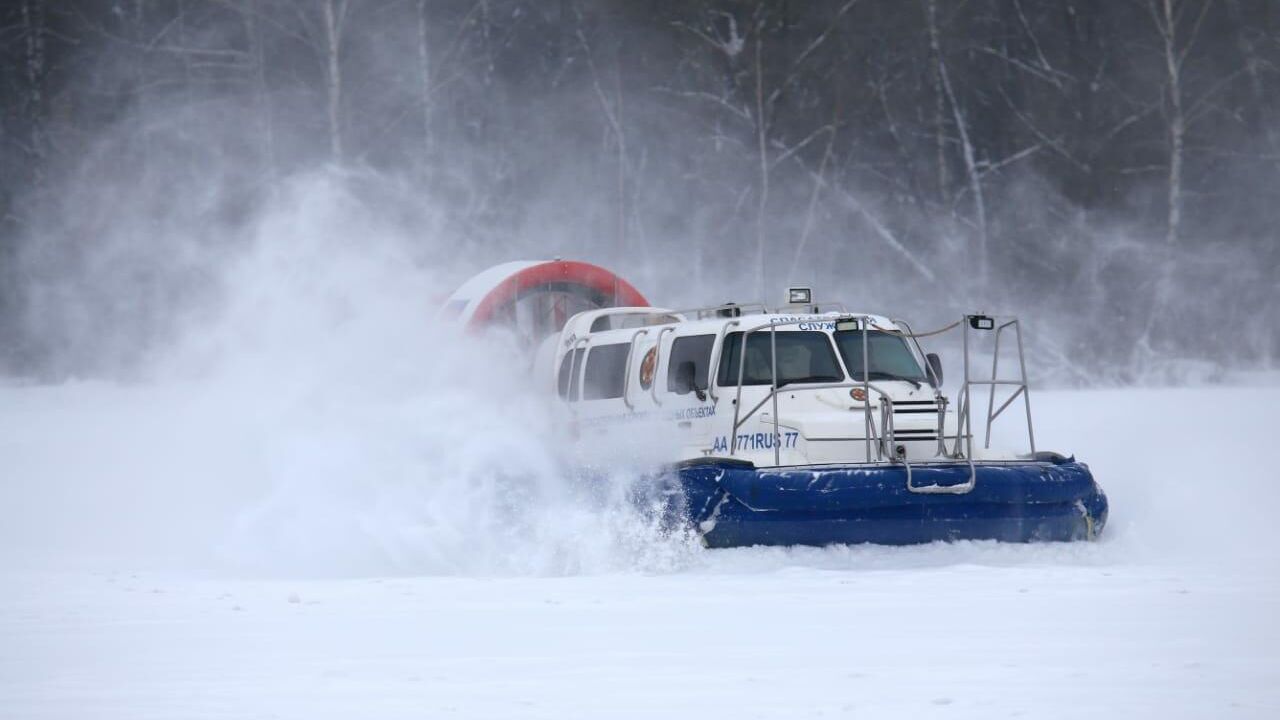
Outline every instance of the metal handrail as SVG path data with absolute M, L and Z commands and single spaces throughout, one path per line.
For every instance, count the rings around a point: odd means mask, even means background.
M 970 467 L 970 481 L 960 486 L 940 486 L 914 487 L 908 478 L 908 488 L 914 492 L 953 493 L 958 494 L 971 491 L 976 483 L 976 470 L 973 459 L 972 386 L 985 385 L 989 387 L 989 392 L 984 447 L 989 447 L 992 423 L 1020 394 L 1024 399 L 1028 435 L 1033 457 L 1035 452 L 1033 421 L 1031 416 L 1024 350 L 1021 340 L 1020 324 L 1017 318 L 1011 318 L 996 327 L 991 379 L 975 379 L 971 373 L 969 337 L 972 319 L 977 316 L 965 314 L 960 321 L 932 334 L 938 334 L 958 325 L 962 326 L 963 369 L 964 375 L 962 384 L 957 393 L 956 430 L 951 458 L 957 459 L 964 458 Z M 1018 349 L 1020 377 L 1016 380 L 999 379 L 998 372 L 1000 341 L 1003 331 L 1011 326 L 1014 330 Z M 996 385 L 1010 385 L 1018 387 L 997 410 L 994 405 Z M 939 431 L 939 445 L 945 450 L 944 432 Z
M 636 341 L 643 335 L 648 333 L 648 329 L 640 329 L 633 334 L 629 344 L 628 351 L 624 367 L 624 374 L 622 392 L 622 399 L 625 406 L 632 411 L 634 407 L 628 396 L 628 388 L 631 375 L 631 371 Z
M 814 314 L 823 315 L 835 313 L 844 314 L 849 314 L 848 305 L 841 301 L 833 301 L 831 302 L 815 302 L 804 305 L 814 308 Z
M 1022 384 L 1022 388 L 1030 449 L 1033 458 L 1036 454 L 1036 449 L 1034 435 L 1034 430 L 1029 395 L 1030 396 L 1025 363 L 1025 357 L 1020 328 L 1020 322 L 1015 327 Z
M 990 448 L 991 432 L 994 421 L 1020 394 L 1023 398 L 1026 416 L 1029 443 L 1032 456 L 1036 453 L 1033 424 L 1031 415 L 1028 385 L 1026 379 L 1025 359 L 1021 338 L 1020 323 L 1016 317 L 996 327 L 995 343 L 993 353 L 992 380 L 980 383 L 989 385 L 989 399 L 985 431 L 984 448 Z M 1003 381 L 998 379 L 998 365 L 1000 357 L 1000 342 L 1002 331 L 1012 326 L 1017 341 L 1020 376 L 1018 381 Z M 1018 385 L 1018 387 L 1002 404 L 998 409 L 994 409 L 996 385 Z
M 923 363 L 927 376 L 933 378 L 937 383 L 934 387 L 935 398 L 944 397 L 941 392 L 941 380 L 935 376 L 933 369 L 929 364 L 927 356 L 920 344 L 919 337 L 907 321 L 902 319 L 891 318 L 891 322 L 904 328 L 906 332 L 900 334 L 909 340 L 915 348 L 919 360 Z
M 935 454 L 939 456 L 946 456 L 945 433 L 945 419 L 949 401 L 944 394 L 939 393 L 936 398 L 937 406 L 937 428 L 936 432 L 937 438 L 937 449 Z
M 581 400 L 582 394 L 582 390 L 578 379 L 577 356 L 577 351 L 580 346 L 585 347 L 589 342 L 589 336 L 585 336 L 573 341 L 567 352 L 570 356 L 569 381 L 564 398 L 566 403 L 572 403 L 575 383 L 578 383 L 578 399 Z M 585 353 L 583 353 L 584 361 L 583 365 L 585 368 Z
M 938 456 L 967 462 L 971 471 L 968 481 L 958 486 L 915 486 L 911 462 L 904 452 L 898 453 L 893 400 L 886 390 L 869 382 L 869 332 L 874 326 L 874 316 L 833 313 L 812 313 L 811 317 L 781 320 L 775 317 L 746 328 L 739 318 L 729 319 L 719 327 L 706 379 L 706 390 L 713 402 L 721 399 L 718 376 L 729 332 L 740 328 L 739 369 L 735 394 L 730 456 L 737 454 L 738 431 L 768 403 L 772 403 L 774 465 L 781 465 L 778 402 L 779 386 L 777 354 L 777 329 L 809 322 L 856 322 L 862 336 L 862 380 L 785 386 L 792 389 L 817 390 L 857 387 L 863 388 L 863 438 L 866 461 L 871 463 L 873 438 L 876 446 L 876 462 L 884 459 L 905 465 L 910 492 L 962 494 L 973 490 L 976 480 L 973 445 L 972 386 L 989 385 L 984 447 L 989 447 L 993 423 L 1020 395 L 1023 399 L 1031 452 L 1036 452 L 1020 323 L 1011 317 L 996 327 L 991 379 L 974 378 L 970 357 L 970 327 L 982 330 L 991 329 L 970 324 L 976 316 L 967 314 L 959 321 L 931 333 L 916 334 L 904 320 L 891 321 L 906 330 L 897 334 L 910 338 L 919 356 L 925 357 L 918 338 L 942 333 L 962 325 L 963 381 L 957 393 L 954 443 L 948 453 L 945 419 L 951 403 L 938 387 L 934 387 L 934 400 L 936 404 Z M 767 329 L 770 333 L 770 383 L 767 394 L 743 416 L 742 399 L 750 335 Z M 1019 357 L 1019 379 L 998 378 L 999 356 L 1004 332 L 1012 327 Z M 570 396 L 576 384 L 581 395 L 581 382 L 577 351 L 588 344 L 589 337 L 571 343 L 570 383 L 566 396 Z M 672 314 L 692 314 L 733 309 L 739 312 L 769 311 L 762 305 L 722 305 L 693 310 L 667 311 Z M 659 356 L 650 393 L 657 405 L 661 405 L 657 388 L 663 336 L 677 328 L 665 327 L 658 331 L 655 346 Z M 638 339 L 649 330 L 641 329 L 632 334 L 625 371 L 629 381 Z M 998 408 L 994 405 L 995 385 L 1009 385 L 1017 388 Z M 872 412 L 872 390 L 879 401 L 879 428 Z M 842 355 L 835 358 L 846 377 L 852 377 Z M 635 407 L 624 384 L 623 401 L 630 410 Z
M 770 394 L 772 398 L 772 415 L 774 427 L 774 436 L 772 444 L 774 449 L 775 459 L 775 466 L 780 464 L 780 444 L 781 434 L 779 430 L 779 419 L 777 401 L 778 374 L 777 351 L 777 327 L 774 323 L 770 330 L 771 356 L 771 370 L 772 390 Z M 746 356 L 746 338 L 744 334 L 740 358 L 740 371 L 745 368 Z
M 965 459 L 970 471 L 968 481 L 959 485 L 916 486 L 910 461 L 905 452 L 898 452 L 894 422 L 894 406 L 892 398 L 887 392 L 869 381 L 869 327 L 873 319 L 868 316 L 836 316 L 830 318 L 832 322 L 857 321 L 862 334 L 863 364 L 862 380 L 837 383 L 807 384 L 801 389 L 816 390 L 850 387 L 862 387 L 863 401 L 865 457 L 871 462 L 871 439 L 875 436 L 877 462 L 888 456 L 890 462 L 903 464 L 907 474 L 907 488 L 910 492 L 927 493 L 963 494 L 972 491 L 976 485 L 976 467 L 972 458 L 972 432 L 964 436 L 958 424 L 956 439 L 956 455 L 962 438 L 966 441 Z M 773 443 L 775 466 L 780 465 L 779 428 L 781 424 L 777 409 L 778 379 L 776 332 L 779 327 L 811 322 L 811 318 L 782 321 L 774 320 L 742 331 L 738 349 L 739 371 L 734 404 L 735 408 L 730 445 L 730 457 L 736 453 L 738 430 L 768 402 L 772 401 L 774 430 Z M 771 384 L 768 393 L 743 417 L 741 401 L 746 361 L 746 353 L 750 335 L 768 328 L 771 333 Z M 939 404 L 937 437 L 940 456 L 945 454 L 945 424 L 946 399 L 935 389 L 935 399 Z M 969 386 L 968 339 L 965 327 L 965 380 L 962 405 L 967 419 L 969 405 Z M 876 391 L 879 400 L 880 426 L 878 430 L 871 413 L 871 391 Z M 722 330 L 718 347 L 722 347 L 727 324 Z M 848 378 L 848 370 L 841 359 L 837 359 Z
M 662 403 L 658 396 L 658 382 L 659 372 L 663 357 L 661 349 L 663 335 L 668 332 L 674 332 L 676 328 L 673 326 L 663 328 L 658 332 L 656 340 L 655 351 L 656 355 L 654 371 L 654 377 L 650 387 L 650 391 L 654 404 L 661 407 Z
M 785 389 L 795 389 L 809 391 L 832 389 L 857 388 L 868 387 L 877 393 L 878 398 L 883 400 L 892 405 L 892 398 L 882 389 L 873 384 L 867 385 L 860 381 L 846 381 L 835 383 L 806 384 L 796 387 L 788 385 L 776 388 L 770 388 L 770 392 L 763 398 L 744 416 L 739 416 L 739 410 L 735 408 L 734 433 L 736 440 L 736 431 L 749 420 L 767 402 L 775 398 L 778 392 Z M 776 427 L 779 423 L 776 408 L 774 414 L 774 423 Z M 867 452 L 870 459 L 870 437 L 867 437 Z M 875 424 L 873 419 L 871 425 L 874 436 L 879 440 L 879 435 L 874 432 Z M 870 410 L 870 401 L 864 403 L 868 413 Z M 730 456 L 735 452 L 736 447 L 731 446 Z
M 714 313 L 725 311 L 735 311 L 739 315 L 750 313 L 755 314 L 769 313 L 769 308 L 763 303 L 747 303 L 743 304 L 731 303 L 724 303 L 717 305 L 676 310 L 672 314 L 684 314 L 696 316 L 697 319 L 704 319 Z
M 885 449 L 885 439 L 887 435 L 887 450 L 892 461 L 901 461 L 905 467 L 907 476 L 906 485 L 909 491 L 914 491 L 914 485 L 911 465 L 905 449 L 900 454 L 896 445 L 893 404 L 892 399 L 888 397 L 883 397 L 880 407 L 882 432 L 879 439 L 878 450 L 878 459 L 883 456 Z
M 720 358 L 722 354 L 723 342 L 728 332 L 729 328 L 739 326 L 740 320 L 731 320 L 723 325 L 718 333 L 716 341 L 713 347 L 714 353 L 711 364 L 708 369 L 707 386 L 707 393 L 714 402 L 720 400 L 715 392 L 715 377 L 718 373 L 718 369 Z
M 865 317 L 857 321 L 861 330 L 862 342 L 862 376 L 864 392 L 864 437 L 867 444 L 866 455 L 869 461 L 870 451 L 871 417 L 869 399 L 869 374 L 870 376 L 868 329 L 870 318 Z M 882 433 L 885 429 L 882 423 Z
M 966 438 L 966 451 L 962 454 L 972 462 L 972 425 L 970 415 L 970 389 L 972 380 L 970 371 L 969 352 L 969 328 L 968 316 L 964 316 L 961 323 L 962 333 L 963 363 L 963 384 L 957 395 L 957 432 L 954 456 L 961 457 L 960 445 L 962 436 Z
M 775 463 L 780 465 L 780 451 L 777 440 L 778 417 L 776 399 L 778 389 L 777 368 L 776 335 L 778 327 L 814 322 L 808 318 L 804 319 L 780 320 L 772 319 L 766 324 L 761 324 L 742 331 L 738 352 L 739 364 L 739 374 L 734 403 L 735 408 L 732 437 L 730 444 L 730 457 L 736 452 L 737 431 L 767 400 L 772 399 L 774 403 L 775 438 L 773 443 L 775 452 Z M 771 332 L 771 388 L 769 394 L 740 422 L 742 388 L 744 379 L 748 343 L 750 335 L 766 328 Z M 854 321 L 858 323 L 862 331 L 863 359 L 864 422 L 865 455 L 869 462 L 871 451 L 871 437 L 874 425 L 871 416 L 869 392 L 873 386 L 869 383 L 868 362 L 868 326 L 871 320 L 870 316 L 860 315 L 831 315 L 830 322 Z M 882 400 L 892 402 L 887 393 L 875 387 Z M 837 361 L 848 378 L 848 371 L 838 356 Z M 806 389 L 824 389 L 820 386 L 808 385 Z M 723 337 L 718 345 L 723 346 Z M 837 384 L 831 387 L 839 387 L 843 385 Z
M 820 315 L 839 313 L 848 315 L 847 304 L 841 301 L 831 301 L 829 302 L 815 302 L 799 304 L 786 304 L 779 306 L 770 306 L 763 302 L 743 303 L 725 303 L 717 305 L 673 310 L 669 314 L 693 315 L 698 319 L 704 319 L 717 313 L 725 311 L 732 311 L 736 313 L 734 317 L 750 314 L 779 314 L 783 312 L 792 312 L 796 308 L 813 308 L 809 314 Z
M 565 324 L 566 328 L 574 324 L 577 318 L 584 315 L 592 315 L 592 324 L 603 318 L 627 318 L 632 317 L 648 319 L 672 318 L 665 322 L 654 322 L 649 325 L 665 325 L 677 323 L 686 320 L 681 311 L 675 311 L 657 307 L 642 307 L 626 306 L 624 307 L 598 308 L 580 311 L 569 317 Z M 623 327 L 597 330 L 592 331 L 589 325 L 585 330 L 586 333 L 599 332 L 610 330 L 628 329 Z

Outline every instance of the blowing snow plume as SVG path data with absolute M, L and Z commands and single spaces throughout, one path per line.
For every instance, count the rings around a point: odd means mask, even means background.
M 600 449 L 607 481 L 586 482 L 568 473 L 565 446 L 527 374 L 527 361 L 508 336 L 477 336 L 434 320 L 434 300 L 452 288 L 406 248 L 422 248 L 352 191 L 362 180 L 334 173 L 320 173 L 291 182 L 255 224 L 242 252 L 226 260 L 206 303 L 182 311 L 176 341 L 156 350 L 131 384 L 71 383 L 57 390 L 60 408 L 36 407 L 15 414 L 6 434 L 16 450 L 17 474 L 1 487 L 7 507 L 22 509 L 4 522 L 4 550 L 14 559 L 83 558 L 92 554 L 138 561 L 307 574 L 577 572 L 671 562 L 684 547 L 628 502 L 628 487 L 643 466 L 645 448 Z

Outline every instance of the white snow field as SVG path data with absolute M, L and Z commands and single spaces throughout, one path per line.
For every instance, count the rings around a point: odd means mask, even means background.
M 1280 718 L 1280 473 L 1276 459 L 1280 387 L 1033 392 L 1040 447 L 1073 452 L 1090 464 L 1112 500 L 1110 524 L 1098 543 L 1019 546 L 977 543 L 921 546 L 707 551 L 658 533 L 610 497 L 589 502 L 560 473 L 521 410 L 485 419 L 484 439 L 439 421 L 418 432 L 433 406 L 367 403 L 349 414 L 303 402 L 292 415 L 246 403 L 245 417 L 225 422 L 243 396 L 85 383 L 0 389 L 0 719 L 119 718 L 715 718 L 719 717 L 984 718 Z

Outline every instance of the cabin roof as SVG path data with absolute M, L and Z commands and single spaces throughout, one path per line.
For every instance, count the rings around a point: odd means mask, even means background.
M 868 317 L 873 327 L 888 330 L 899 330 L 898 326 L 885 316 L 858 312 L 836 312 L 816 313 L 783 311 L 746 314 L 736 317 L 710 317 L 691 319 L 684 313 L 663 308 L 646 308 L 628 307 L 588 311 L 575 315 L 566 325 L 562 337 L 568 346 L 588 336 L 596 344 L 630 341 L 639 329 L 673 327 L 677 335 L 718 334 L 727 323 L 736 322 L 735 331 L 765 327 L 779 321 L 789 323 L 778 327 L 779 332 L 810 330 L 834 330 L 826 327 L 808 327 L 804 321 L 816 323 L 831 322 L 838 318 L 857 317 Z M 601 318 L 611 316 L 646 318 L 652 322 L 641 322 L 621 328 L 591 331 Z

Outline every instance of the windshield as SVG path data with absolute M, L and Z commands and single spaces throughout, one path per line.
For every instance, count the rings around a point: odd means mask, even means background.
M 870 372 L 865 380 L 890 379 L 901 379 L 917 382 L 927 382 L 926 376 L 904 338 L 896 334 L 872 330 L 867 332 L 867 353 Z M 863 380 L 863 332 L 859 330 L 837 331 L 834 335 L 838 349 L 853 379 L 859 381 Z
M 777 332 L 778 384 L 797 383 L 839 382 L 845 380 L 826 334 L 821 332 L 789 331 Z M 770 385 L 772 381 L 770 331 L 759 331 L 751 334 L 747 343 L 746 366 L 743 371 L 743 385 Z M 718 376 L 719 386 L 734 386 L 738 385 L 740 348 L 742 341 L 742 332 L 728 334 L 724 342 Z

